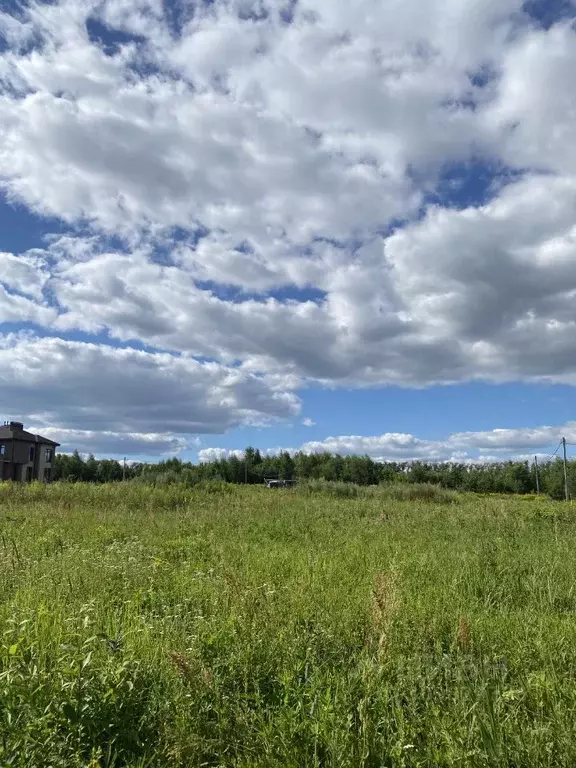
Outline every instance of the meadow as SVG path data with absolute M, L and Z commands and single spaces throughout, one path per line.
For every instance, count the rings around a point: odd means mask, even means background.
M 156 487 L 128 483 L 96 484 L 0 485 L 0 767 L 186 766 L 383 768 L 387 766 L 575 766 L 576 754 L 576 510 L 570 505 L 538 498 L 460 495 L 428 488 L 361 488 L 321 485 L 284 491 L 220 484 Z

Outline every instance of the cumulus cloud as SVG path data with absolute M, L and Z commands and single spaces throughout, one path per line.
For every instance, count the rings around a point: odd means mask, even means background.
M 271 297 L 226 297 L 225 292 L 199 285 L 192 274 L 181 265 L 158 263 L 147 246 L 126 252 L 104 249 L 89 243 L 54 241 L 38 264 L 52 263 L 48 286 L 58 308 L 6 291 L 6 316 L 46 323 L 61 331 L 107 332 L 120 341 L 140 340 L 153 347 L 243 363 L 246 370 L 279 374 L 328 382 L 413 385 L 483 379 L 495 381 L 552 379 L 572 384 L 576 379 L 576 342 L 573 307 L 576 294 L 576 226 L 572 215 L 576 205 L 576 179 L 532 176 L 506 187 L 493 201 L 477 208 L 456 209 L 431 208 L 423 219 L 359 249 L 352 260 L 341 249 L 330 247 L 316 257 L 324 266 L 314 282 L 324 297 L 283 300 Z M 42 271 L 35 282 L 47 281 Z
M 84 216 L 107 230 L 176 225 L 188 228 L 191 222 L 231 233 L 238 243 L 249 236 L 266 246 L 277 238 L 304 244 L 314 236 L 345 237 L 356 227 L 373 228 L 418 201 L 402 170 L 366 166 L 355 158 L 323 148 L 313 132 L 282 115 L 280 111 L 234 95 L 222 81 L 234 64 L 250 67 L 262 57 L 259 49 L 283 34 L 279 25 L 238 19 L 237 10 L 219 2 L 207 17 L 187 24 L 178 43 L 171 42 L 164 19 L 157 19 L 154 26 L 141 32 L 147 44 L 119 46 L 116 55 L 108 55 L 90 36 L 87 22 L 98 16 L 132 32 L 140 8 L 137 3 L 125 3 L 126 16 L 115 13 L 118 3 L 84 3 L 68 0 L 52 6 L 31 6 L 27 23 L 44 45 L 27 56 L 10 53 L 4 57 L 4 77 L 12 88 L 2 100 L 0 128 L 4 138 L 0 161 L 9 193 L 37 210 L 72 221 Z M 230 27 L 233 35 L 246 36 L 245 55 L 236 61 L 234 46 L 205 44 L 208 39 L 222 38 Z M 201 62 L 201 50 L 210 46 L 209 61 Z M 155 68 L 152 76 L 140 74 L 147 63 Z
M 184 449 L 188 444 L 187 435 L 222 432 L 244 424 L 264 424 L 273 420 L 293 417 L 299 412 L 300 402 L 293 393 L 271 388 L 262 378 L 214 363 L 202 363 L 190 358 L 56 339 L 13 335 L 4 338 L 0 344 L 0 410 L 13 417 L 25 416 L 40 431 L 67 445 L 83 445 L 97 452 L 157 453 Z
M 96 339 L 76 356 L 88 366 L 101 354 L 103 371 L 125 368 L 126 412 L 120 431 L 138 435 L 218 431 L 296 413 L 295 387 L 312 380 L 322 384 L 422 386 L 479 379 L 576 382 L 576 155 L 574 150 L 576 33 L 569 17 L 541 23 L 523 0 L 299 0 L 228 0 L 167 6 L 159 0 L 59 0 L 48 4 L 31 1 L 16 14 L 0 11 L 0 188 L 8 199 L 39 215 L 56 218 L 64 235 L 48 238 L 45 247 L 16 253 L 0 242 L 0 322 L 33 324 L 52 336 L 64 371 L 71 354 L 56 337 L 83 331 Z M 55 393 L 42 424 L 114 432 L 119 417 L 100 419 L 108 384 L 99 380 L 69 398 Z M 166 389 L 181 404 L 189 376 L 196 406 L 152 409 L 151 391 Z M 490 181 L 468 197 L 449 175 L 456 168 L 462 186 L 478 187 L 479 168 Z M 392 453 L 421 449 L 398 435 L 389 442 Z M 141 396 L 154 416 L 129 415 Z M 136 349 L 113 351 L 118 341 Z M 94 407 L 88 393 L 100 386 Z
M 430 461 L 469 460 L 498 461 L 513 457 L 523 459 L 532 457 L 546 448 L 551 446 L 555 449 L 563 436 L 570 442 L 576 443 L 576 422 L 570 422 L 559 426 L 544 426 L 533 428 L 499 429 L 488 431 L 453 433 L 443 440 L 432 440 L 422 439 L 410 434 L 396 433 L 387 433 L 377 436 L 350 436 L 330 437 L 322 441 L 306 442 L 301 449 L 307 453 L 330 452 L 348 455 L 368 455 L 377 460 L 426 460 Z M 546 453 L 540 453 L 540 459 L 551 456 Z
M 374 436 L 357 436 L 353 435 L 329 437 L 323 440 L 306 442 L 297 449 L 286 449 L 293 453 L 298 450 L 308 454 L 321 453 L 331 453 L 343 455 L 367 455 L 377 461 L 425 461 L 486 462 L 501 461 L 511 458 L 522 460 L 532 460 L 536 454 L 541 461 L 549 460 L 552 454 L 543 450 L 549 448 L 556 449 L 564 436 L 569 443 L 576 444 L 576 422 L 569 422 L 559 426 L 543 426 L 534 428 L 496 429 L 489 431 L 454 433 L 443 439 L 437 440 L 423 439 L 407 433 L 386 433 Z M 241 452 L 227 449 L 211 448 L 209 452 L 201 451 L 202 459 L 221 458 Z
M 0 252 L 0 281 L 7 289 L 41 300 L 43 288 L 49 276 L 42 258 L 34 255 L 34 251 L 18 257 L 10 253 Z
M 554 25 L 548 30 L 532 30 L 507 48 L 502 60 L 502 76 L 497 86 L 495 100 L 486 107 L 483 117 L 498 136 L 502 136 L 501 153 L 504 159 L 515 166 L 542 169 L 562 175 L 576 173 L 576 150 L 570 138 L 574 131 L 576 95 L 570 84 L 576 63 L 575 29 L 572 23 L 576 14 L 576 4 L 572 18 Z
M 386 433 L 379 436 L 345 436 L 329 437 L 321 441 L 312 441 L 304 443 L 301 449 L 306 453 L 322 453 L 327 452 L 345 455 L 367 455 L 379 460 L 413 460 L 419 458 L 426 458 L 432 460 L 438 460 L 446 457 L 446 444 L 438 442 L 420 439 L 410 434 L 398 433 Z
M 57 311 L 49 306 L 43 295 L 44 287 L 50 276 L 45 263 L 41 255 L 36 255 L 34 251 L 17 256 L 11 253 L 0 252 L 0 323 L 11 323 L 34 322 L 40 325 L 49 325 L 57 319 Z
M 244 451 L 235 449 L 236 450 L 232 450 L 221 448 L 208 448 L 202 449 L 198 452 L 198 458 L 201 463 L 210 462 L 228 458 L 235 456 L 238 458 L 242 458 L 244 454 Z
M 63 429 L 27 423 L 26 428 L 33 432 L 41 432 L 42 436 L 46 437 L 60 443 L 59 451 L 66 453 L 77 449 L 83 456 L 94 452 L 106 456 L 121 456 L 126 455 L 151 457 L 176 455 L 190 448 L 191 442 L 185 438 L 168 435 L 161 433 L 140 433 L 88 430 Z

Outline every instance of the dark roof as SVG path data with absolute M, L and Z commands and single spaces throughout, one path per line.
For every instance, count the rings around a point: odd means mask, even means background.
M 59 446 L 60 444 L 42 436 L 33 434 L 24 430 L 12 429 L 9 425 L 0 426 L 0 440 L 4 440 L 13 439 L 50 445 L 55 446 Z

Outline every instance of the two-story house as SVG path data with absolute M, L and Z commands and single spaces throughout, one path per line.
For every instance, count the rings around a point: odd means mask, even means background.
M 52 471 L 55 452 L 59 444 L 47 438 L 25 431 L 22 423 L 10 421 L 0 428 L 0 480 L 11 480 L 28 482 L 34 480 L 50 482 L 52 478 Z

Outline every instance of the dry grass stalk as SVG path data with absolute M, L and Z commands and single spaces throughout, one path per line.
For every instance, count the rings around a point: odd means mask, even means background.
M 384 653 L 388 645 L 391 625 L 398 606 L 397 577 L 395 571 L 383 572 L 375 574 L 372 592 L 372 635 L 377 641 L 378 656 Z
M 466 650 L 469 648 L 471 640 L 470 626 L 469 623 L 465 617 L 460 617 L 457 635 L 457 641 L 458 647 L 462 650 Z
M 206 668 L 197 660 L 191 659 L 184 654 L 179 652 L 171 652 L 169 656 L 172 663 L 175 667 L 180 675 L 189 685 L 201 678 L 204 683 L 207 687 L 211 687 L 213 680 L 213 676 L 211 671 Z

